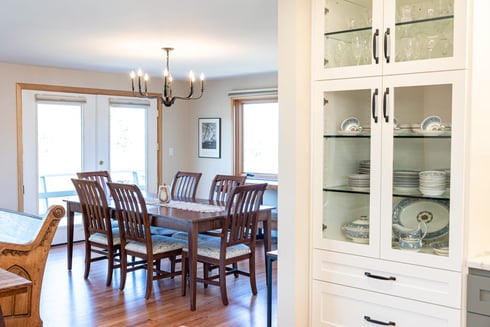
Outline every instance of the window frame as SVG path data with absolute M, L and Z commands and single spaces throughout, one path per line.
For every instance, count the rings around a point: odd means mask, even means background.
M 233 131 L 234 139 L 234 175 L 242 175 L 247 174 L 247 179 L 251 179 L 273 181 L 278 181 L 278 174 L 269 174 L 252 172 L 253 175 L 250 175 L 250 172 L 244 172 L 243 166 L 243 104 L 250 104 L 271 103 L 273 102 L 278 103 L 278 98 L 277 94 L 269 95 L 251 95 L 244 97 L 238 97 L 232 98 L 233 119 L 234 133 Z

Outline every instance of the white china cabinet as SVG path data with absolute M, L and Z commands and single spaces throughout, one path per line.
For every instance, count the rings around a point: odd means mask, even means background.
M 465 135 L 467 131 L 467 73 L 465 69 L 466 33 L 453 31 L 465 31 L 466 1 L 449 0 L 411 1 L 341 0 L 313 0 L 312 29 L 312 136 L 311 141 L 312 163 L 312 326 L 369 326 L 373 325 L 406 326 L 461 326 L 462 310 L 464 231 Z

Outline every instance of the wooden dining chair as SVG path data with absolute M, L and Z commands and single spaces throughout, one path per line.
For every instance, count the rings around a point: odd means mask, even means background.
M 86 280 L 89 276 L 91 263 L 96 261 L 105 260 L 108 262 L 106 284 L 108 287 L 112 281 L 113 269 L 120 267 L 120 243 L 119 228 L 112 225 L 111 213 L 108 204 L 105 192 L 100 184 L 96 180 L 80 179 L 71 179 L 77 192 L 82 210 L 82 216 L 85 238 L 85 266 L 84 277 Z
M 244 175 L 221 175 L 217 174 L 214 178 L 211 184 L 209 195 L 209 200 L 226 203 L 226 201 L 232 192 L 235 187 L 245 184 L 246 176 Z
M 124 290 L 127 272 L 139 269 L 146 269 L 147 273 L 145 298 L 149 299 L 152 289 L 153 281 L 164 278 L 179 275 L 181 271 L 175 271 L 175 264 L 176 258 L 182 254 L 182 248 L 186 246 L 187 242 L 162 235 L 152 235 L 150 231 L 150 220 L 144 198 L 138 186 L 133 184 L 125 184 L 109 182 L 108 185 L 116 207 L 116 214 L 119 223 L 121 242 L 121 273 L 120 290 Z M 127 256 L 133 256 L 144 260 L 146 264 L 140 265 L 128 266 L 127 261 Z M 161 270 L 161 260 L 168 257 L 172 262 L 170 271 Z
M 258 219 L 258 212 L 267 183 L 239 186 L 234 189 L 227 202 L 225 217 L 219 238 L 213 241 L 198 243 L 197 257 L 197 261 L 204 264 L 203 277 L 196 278 L 198 282 L 202 282 L 206 287 L 208 284 L 220 286 L 221 296 L 223 304 L 227 306 L 228 302 L 226 283 L 226 275 L 239 273 L 238 274 L 250 277 L 250 284 L 253 295 L 257 294 L 255 271 L 255 250 Z M 182 295 L 186 295 L 186 283 L 188 260 L 188 248 L 183 248 L 183 257 L 185 262 L 182 266 Z M 236 263 L 245 260 L 249 260 L 248 271 L 238 269 Z M 218 273 L 210 276 L 208 266 L 218 266 Z
M 77 172 L 77 177 L 80 179 L 86 179 L 96 181 L 101 185 L 106 196 L 106 197 L 110 195 L 110 193 L 107 184 L 108 182 L 112 182 L 110 174 L 108 171 L 89 171 L 85 172 Z
M 174 200 L 184 200 L 188 199 L 190 200 L 195 199 L 195 194 L 196 196 L 197 189 L 202 173 L 186 172 L 178 171 L 174 177 L 172 182 L 171 193 L 171 198 Z

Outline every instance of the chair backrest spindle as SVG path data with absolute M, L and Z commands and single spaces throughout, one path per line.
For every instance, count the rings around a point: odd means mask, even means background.
M 107 198 L 110 194 L 107 183 L 112 182 L 110 174 L 108 171 L 88 171 L 86 172 L 78 172 L 77 175 L 79 179 L 86 179 L 98 182 L 101 186 Z
M 176 173 L 172 182 L 171 193 L 171 198 L 175 200 L 182 199 L 180 200 L 191 199 L 195 199 L 195 194 L 196 196 L 197 189 L 202 173 L 186 172 L 180 171 Z
M 220 202 L 226 202 L 235 187 L 239 186 L 244 185 L 247 176 L 223 175 L 216 175 L 211 185 L 209 195 L 209 200 Z

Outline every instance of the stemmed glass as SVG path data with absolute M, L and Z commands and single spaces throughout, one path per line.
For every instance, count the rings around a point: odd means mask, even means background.
M 339 39 L 334 49 L 334 59 L 336 67 L 341 67 L 342 65 L 342 59 L 344 55 L 345 46 L 345 42 L 340 40 Z
M 412 37 L 408 37 L 404 39 L 405 45 L 404 43 L 405 57 L 408 62 L 409 61 L 413 59 L 416 46 L 416 39 Z
M 362 41 L 358 35 L 356 35 L 352 43 L 352 50 L 356 61 L 356 65 L 360 65 L 360 61 L 362 54 L 364 50 L 364 45 Z
M 432 52 L 436 45 L 439 38 L 439 35 L 435 34 L 436 35 L 427 35 L 426 38 L 426 47 L 428 51 L 428 59 L 431 59 L 432 57 Z

